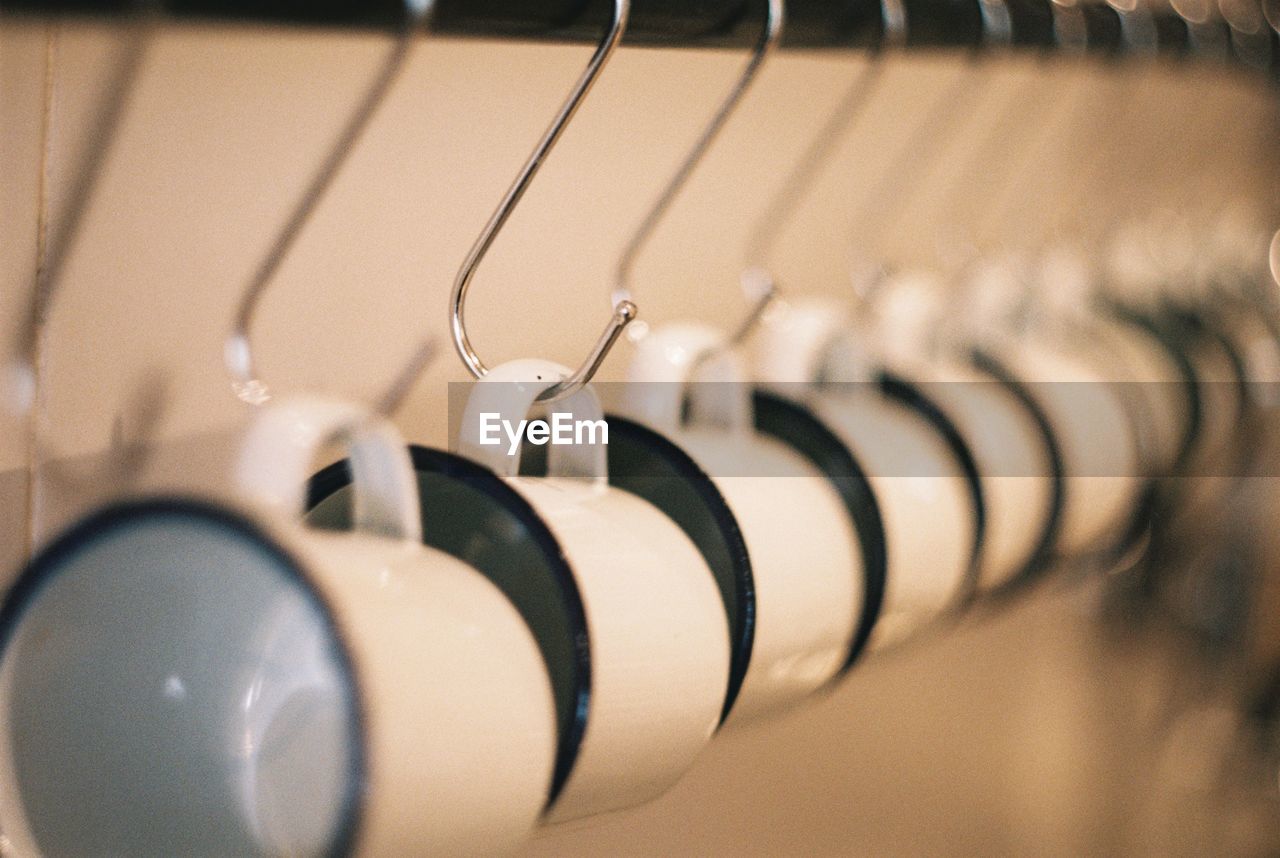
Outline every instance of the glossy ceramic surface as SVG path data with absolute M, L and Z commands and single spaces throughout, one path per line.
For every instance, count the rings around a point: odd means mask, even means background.
M 532 635 L 509 601 L 474 569 L 418 543 L 418 512 L 402 440 L 392 430 L 353 406 L 305 399 L 265 408 L 248 433 L 238 477 L 251 506 L 240 512 L 197 500 L 159 499 L 111 507 L 79 525 L 38 556 L 4 608 L 0 719 L 5 830 L 24 848 L 62 854 L 404 854 L 409 853 L 490 854 L 512 850 L 531 830 L 546 800 L 555 748 L 555 723 L 549 682 Z M 306 466 L 323 441 L 347 439 L 355 468 L 357 533 L 319 533 L 297 524 Z
M 705 326 L 680 322 L 652 330 L 638 345 L 628 372 L 626 412 L 633 418 L 663 433 L 693 458 L 711 476 L 739 523 L 752 565 L 757 600 L 756 629 L 751 661 L 729 723 L 742 723 L 790 708 L 834 677 L 846 663 L 853 642 L 865 592 L 860 543 L 842 499 L 822 473 L 801 454 L 776 439 L 756 432 L 751 423 L 751 388 L 736 357 L 729 352 L 702 367 L 694 366 L 700 355 L 723 347 L 723 335 Z M 686 420 L 682 413 L 687 395 L 691 416 Z
M 607 484 L 606 452 L 601 437 L 588 444 L 549 447 L 547 477 L 519 477 L 520 450 L 479 443 L 480 413 L 495 413 L 515 423 L 527 416 L 538 394 L 569 374 L 565 367 L 527 359 L 498 366 L 473 387 L 464 416 L 459 450 L 494 469 L 533 507 L 555 537 L 577 581 L 586 612 L 592 659 L 592 694 L 582 746 L 565 786 L 546 816 L 552 823 L 635 805 L 656 797 L 677 781 L 711 737 L 719 722 L 729 678 L 730 640 L 724 605 L 706 561 L 686 534 L 649 502 Z M 603 419 L 601 406 L 590 387 L 549 407 L 581 419 Z

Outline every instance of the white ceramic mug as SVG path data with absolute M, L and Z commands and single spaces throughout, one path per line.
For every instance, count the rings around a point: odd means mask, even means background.
M 1125 536 L 1140 501 L 1145 480 L 1139 453 L 1138 430 L 1118 384 L 1081 347 L 1028 333 L 1020 337 L 1001 340 L 984 350 L 985 354 L 1023 382 L 1048 417 L 1061 451 L 1065 478 L 1064 499 L 1057 552 L 1065 557 L 1077 558 L 1107 553 Z
M 468 398 L 459 437 L 458 451 L 492 468 L 531 504 L 554 534 L 577 581 L 586 613 L 591 655 L 591 691 L 585 733 L 573 769 L 546 819 L 557 822 L 636 805 L 659 796 L 685 772 L 717 728 L 728 682 L 729 636 L 724 606 L 708 565 L 685 533 L 647 501 L 608 485 L 604 437 L 599 431 L 577 443 L 549 445 L 547 477 L 519 476 L 519 462 L 523 443 L 486 443 L 486 426 L 517 426 L 530 415 L 538 396 L 570 373 L 562 366 L 539 360 L 516 360 L 494 368 L 474 386 Z M 589 387 L 548 406 L 549 416 L 566 415 L 577 425 L 598 425 L 604 415 L 594 390 Z
M 1274 408 L 1277 402 L 1275 385 L 1280 384 L 1280 341 L 1274 321 L 1262 318 L 1254 308 L 1236 303 L 1225 309 L 1222 315 L 1223 328 L 1237 345 L 1250 387 L 1250 400 L 1257 408 L 1266 409 Z
M 353 405 L 309 398 L 265 407 L 251 426 L 237 471 L 245 509 L 195 499 L 155 498 L 116 504 L 79 523 L 33 559 L 0 616 L 0 819 L 21 854 L 157 854 L 318 855 L 491 854 L 513 850 L 533 827 L 547 797 L 556 743 L 550 685 L 533 637 L 517 612 L 493 585 L 464 563 L 419 544 L 418 498 L 403 443 L 395 431 Z M 298 522 L 309 464 L 321 445 L 335 439 L 349 445 L 355 478 L 356 531 L 338 534 L 308 530 Z
M 828 301 L 801 299 L 778 304 L 758 333 L 757 380 L 802 401 L 841 439 L 864 467 L 882 516 L 888 562 L 883 607 L 870 645 L 880 650 L 904 641 L 954 609 L 972 591 L 976 513 L 967 479 L 945 440 L 920 415 L 882 395 L 873 379 L 875 362 L 850 336 L 848 318 Z M 820 377 L 837 383 L 817 386 Z
M 1165 322 L 1192 368 L 1199 407 L 1199 432 L 1183 471 L 1183 477 L 1174 481 L 1178 495 L 1169 531 L 1192 541 L 1205 532 L 1218 532 L 1223 518 L 1228 512 L 1233 493 L 1239 488 L 1240 465 L 1247 460 L 1248 446 L 1256 440 L 1249 437 L 1250 404 L 1245 392 L 1242 361 L 1233 344 L 1214 327 L 1204 313 L 1185 307 L 1169 309 Z
M 1145 472 L 1156 478 L 1167 477 L 1175 472 L 1187 440 L 1191 417 L 1184 379 L 1174 358 L 1151 331 L 1099 312 L 1091 317 L 1080 333 L 1098 344 L 1099 367 L 1119 384 L 1135 420 Z
M 1034 416 L 1006 384 L 959 360 L 937 359 L 897 368 L 897 372 L 912 380 L 921 392 L 948 417 L 970 449 L 979 473 L 986 521 L 976 589 L 983 594 L 992 594 L 1019 580 L 1039 559 L 1055 510 L 1055 476 L 1050 444 Z
M 948 323 L 944 284 L 929 275 L 917 272 L 904 274 L 884 286 L 874 307 L 881 355 L 887 370 L 911 385 L 915 394 L 940 411 L 957 430 L 973 459 L 982 492 L 984 519 L 983 539 L 976 590 L 989 595 L 1036 569 L 1056 530 L 1057 480 L 1052 443 L 1022 397 L 1005 382 L 974 366 L 961 348 L 947 345 L 959 333 Z M 983 300 L 1002 306 L 1014 301 L 1018 282 L 1008 265 L 997 265 L 985 269 L 1001 285 Z
M 1191 430 L 1172 478 L 1163 484 L 1172 514 L 1160 524 L 1165 534 L 1182 533 L 1191 537 L 1221 511 L 1232 482 L 1226 474 L 1234 469 L 1234 443 L 1242 399 L 1230 357 L 1212 337 L 1203 337 L 1193 313 L 1178 304 L 1196 293 L 1192 266 L 1180 268 L 1170 260 L 1185 255 L 1185 249 L 1176 243 L 1169 245 L 1169 234 L 1158 232 L 1144 237 L 1136 225 L 1119 235 L 1113 247 L 1111 278 L 1125 320 L 1157 335 L 1163 347 L 1181 363 L 1180 371 L 1190 392 L 1187 400 L 1192 406 Z M 1161 254 L 1151 254 L 1151 240 L 1164 241 Z M 1180 284 L 1177 292 L 1170 284 Z
M 1261 450 L 1270 434 L 1269 418 L 1280 399 L 1280 338 L 1278 325 L 1270 310 L 1259 310 L 1238 298 L 1219 310 L 1216 321 L 1223 333 L 1230 338 L 1240 359 L 1247 395 L 1244 409 L 1246 418 L 1243 434 L 1241 469 L 1246 472 L 1260 461 Z
M 1094 269 L 1083 249 L 1070 244 L 1062 244 L 1045 251 L 1038 270 L 1036 308 L 1041 319 L 1051 331 L 1048 338 L 1090 345 L 1083 353 L 1107 379 L 1112 380 L 1133 426 L 1142 473 L 1148 479 L 1172 475 L 1188 442 L 1192 425 L 1186 385 L 1177 361 L 1151 330 L 1143 326 L 1130 310 L 1115 302 L 1116 295 L 1100 298 Z
M 839 494 L 817 468 L 796 451 L 752 428 L 751 389 L 739 357 L 726 349 L 724 335 L 705 325 L 678 323 L 653 328 L 638 344 L 628 371 L 624 413 L 672 439 L 712 477 L 736 519 L 748 549 L 756 597 L 755 632 L 750 661 L 728 724 L 738 724 L 786 710 L 832 679 L 846 664 L 861 610 L 864 589 L 861 551 L 854 528 Z M 687 398 L 691 417 L 683 417 Z

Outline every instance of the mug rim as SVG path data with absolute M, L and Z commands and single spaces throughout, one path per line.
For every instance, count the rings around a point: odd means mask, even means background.
M 828 681 L 829 685 L 839 682 L 854 666 L 866 650 L 883 608 L 888 576 L 888 546 L 878 499 L 856 455 L 806 404 L 773 391 L 757 384 L 752 391 L 753 421 L 755 431 L 786 445 L 819 470 L 838 495 L 858 539 L 863 571 L 863 596 L 860 615 L 843 662 L 838 670 Z M 838 461 L 840 468 L 834 468 L 830 457 L 821 461 L 792 437 L 782 434 L 777 424 L 762 425 L 760 416 L 771 409 L 785 411 L 788 421 L 804 423 Z M 861 489 L 855 495 L 842 481 L 851 480 Z
M 1111 315 L 1118 320 L 1142 331 L 1155 340 L 1160 347 L 1172 360 L 1178 371 L 1187 403 L 1186 424 L 1183 429 L 1178 451 L 1171 470 L 1175 474 L 1184 470 L 1190 462 L 1199 441 L 1203 427 L 1203 406 L 1198 386 L 1198 376 L 1175 327 L 1182 327 L 1169 313 L 1158 310 L 1145 311 L 1114 301 L 1109 308 Z
M 981 575 L 986 533 L 986 503 L 979 470 L 968 444 L 953 422 L 931 397 L 927 396 L 915 382 L 887 367 L 880 367 L 875 374 L 875 383 L 881 395 L 910 409 L 924 419 L 940 436 L 964 475 L 971 507 L 974 513 L 969 557 L 962 589 L 952 600 L 953 607 L 962 608 L 972 603 L 980 593 Z
M 738 521 L 721 492 L 707 473 L 683 448 L 661 433 L 639 422 L 612 412 L 605 412 L 611 430 L 620 429 L 623 436 L 645 446 L 668 463 L 681 479 L 687 483 L 709 511 L 720 534 L 727 544 L 735 585 L 735 606 L 742 618 L 739 633 L 735 636 L 730 624 L 730 663 L 729 680 L 719 722 L 722 726 L 731 712 L 749 668 L 754 645 L 757 605 L 753 570 L 748 549 Z M 613 483 L 613 469 L 610 467 L 610 485 L 621 488 Z
M 1031 393 L 1024 382 L 1016 377 L 1003 362 L 990 353 L 980 348 L 972 351 L 968 357 L 971 365 L 997 382 L 1024 408 L 1037 428 L 1049 459 L 1051 482 L 1050 507 L 1035 548 L 1021 570 L 1007 581 L 987 593 L 987 597 L 1004 598 L 1035 582 L 1053 564 L 1056 544 L 1061 528 L 1066 496 L 1065 485 L 1065 465 L 1061 448 L 1048 414 Z
M 1112 301 L 1107 306 L 1112 317 L 1151 338 L 1176 367 L 1187 406 L 1186 422 L 1170 472 L 1152 480 L 1114 550 L 1116 555 L 1137 544 L 1153 519 L 1180 491 L 1180 487 L 1172 486 L 1169 478 L 1184 474 L 1196 457 L 1206 424 L 1200 376 L 1188 352 L 1192 345 L 1188 340 L 1206 333 L 1197 331 L 1173 306 L 1166 304 L 1153 308 L 1143 309 L 1118 301 Z M 1242 390 L 1242 404 L 1247 398 L 1247 390 Z
M 566 734 L 560 735 L 558 715 L 556 757 L 543 814 L 551 809 L 569 780 L 581 750 L 590 714 L 593 690 L 589 625 L 580 589 L 567 557 L 557 538 L 530 503 L 503 478 L 485 466 L 452 452 L 410 443 L 407 447 L 415 474 L 427 473 L 436 474 L 481 492 L 517 518 L 528 531 L 559 585 L 561 614 L 566 619 L 573 650 L 572 713 Z M 352 484 L 348 457 L 344 457 L 317 471 L 307 482 L 306 508 L 308 512 L 336 492 Z
M 211 500 L 178 494 L 151 496 L 110 502 L 76 521 L 44 545 L 26 564 L 0 603 L 0 664 L 5 658 L 19 623 L 51 580 L 63 571 L 62 564 L 106 534 L 150 518 L 165 517 L 185 518 L 209 522 L 249 542 L 276 561 L 314 609 L 334 646 L 341 682 L 352 750 L 336 828 L 325 854 L 342 857 L 355 853 L 366 810 L 365 790 L 369 768 L 370 745 L 366 701 L 360 675 L 347 634 L 323 589 L 314 583 L 307 566 L 270 527 L 257 522 L 250 514 Z
M 1242 347 L 1237 338 L 1231 331 L 1223 309 L 1202 312 L 1199 316 L 1208 334 L 1220 343 L 1227 356 L 1237 380 L 1237 393 L 1244 436 L 1236 445 L 1243 450 L 1246 458 L 1257 453 L 1258 421 L 1259 408 L 1251 391 L 1252 385 Z
M 1246 419 L 1251 408 L 1248 375 L 1245 364 L 1235 340 L 1222 329 L 1218 315 L 1210 312 L 1202 312 L 1190 307 L 1176 306 L 1173 311 L 1176 320 L 1195 337 L 1204 342 L 1214 343 L 1221 349 L 1229 364 L 1236 383 L 1235 391 L 1241 416 Z

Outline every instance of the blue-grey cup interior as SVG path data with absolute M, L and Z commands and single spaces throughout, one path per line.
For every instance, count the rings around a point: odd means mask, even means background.
M 202 502 L 162 499 L 110 507 L 73 528 L 35 558 L 11 592 L 0 614 L 0 695 L 3 755 L 17 794 L 0 797 L 0 825 L 12 830 L 19 812 L 39 849 L 47 855 L 206 855 L 333 854 L 349 850 L 354 834 L 363 761 L 360 709 L 352 668 L 331 615 L 299 566 L 249 520 Z

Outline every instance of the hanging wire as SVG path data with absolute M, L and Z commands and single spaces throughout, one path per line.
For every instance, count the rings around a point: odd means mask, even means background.
M 105 91 L 89 124 L 89 145 L 72 176 L 65 203 L 56 219 L 42 215 L 41 238 L 42 245 L 34 288 L 24 324 L 19 329 L 16 350 L 9 366 L 5 404 L 14 414 L 31 414 L 37 397 L 45 331 L 70 252 L 78 238 L 104 166 L 113 150 L 127 105 L 143 67 L 158 25 L 158 3 L 138 3 L 123 21 L 116 60 L 106 79 Z M 46 114 L 52 114 L 53 80 L 46 80 Z M 54 58 L 50 41 L 50 50 L 46 58 L 51 76 Z M 51 31 L 50 40 L 57 38 Z
M 1049 125 L 1055 100 L 1044 96 L 1045 81 L 1041 65 L 1006 96 L 1006 101 L 996 118 L 986 126 L 986 133 L 973 152 L 953 175 L 937 209 L 945 216 L 954 213 L 953 223 L 967 231 L 970 241 L 976 246 L 983 234 L 982 225 L 991 223 L 998 214 L 1002 190 L 1022 174 L 1022 160 L 1033 150 L 1034 132 Z M 976 208 L 984 212 L 974 220 L 961 213 L 962 203 L 967 200 L 970 212 Z M 986 206 L 973 206 L 973 200 L 985 196 L 977 192 L 979 188 L 985 189 Z
M 1025 231 L 1030 223 L 1036 233 L 1023 235 L 1027 247 L 1036 247 L 1050 241 L 1056 229 L 1055 220 L 1060 218 L 1061 203 L 1049 195 L 1059 193 L 1058 184 L 1065 175 L 1073 175 L 1072 185 L 1077 188 L 1098 147 L 1098 142 L 1114 124 L 1122 107 L 1121 98 L 1097 92 L 1097 79 L 1092 77 L 1077 85 L 1073 100 L 1066 101 L 1063 122 L 1065 142 L 1032 178 L 1032 187 L 1024 193 L 1016 195 L 998 216 L 1006 222 L 1020 224 Z M 992 213 L 990 220 L 995 222 L 997 213 Z M 1096 65 L 1091 73 L 1097 75 Z
M 1091 225 L 1096 236 L 1104 235 L 1123 219 L 1127 196 L 1115 193 L 1117 187 L 1133 187 L 1132 163 L 1126 164 L 1125 156 L 1131 154 L 1129 140 L 1133 126 L 1140 117 L 1135 115 L 1141 89 L 1147 80 L 1145 69 L 1126 66 L 1108 69 L 1101 95 L 1090 100 L 1082 109 L 1094 112 L 1096 119 L 1089 131 L 1082 134 L 1083 156 L 1074 166 L 1075 177 L 1055 208 L 1055 232 L 1082 234 Z M 1084 218 L 1087 212 L 1098 212 L 1099 200 L 1111 200 L 1110 213 L 1103 217 Z
M 768 267 L 768 262 L 785 226 L 795 214 L 799 204 L 812 189 L 823 166 L 833 155 L 839 142 L 862 114 L 881 77 L 883 66 L 883 51 L 877 50 L 860 70 L 757 220 L 749 235 L 745 254 L 748 264 L 741 276 L 742 289 L 751 303 L 751 309 L 742 322 L 721 345 L 698 356 L 694 363 L 694 369 L 744 342 L 764 317 L 778 293 L 777 282 Z M 886 44 L 897 44 L 903 31 L 898 27 L 887 32 Z

